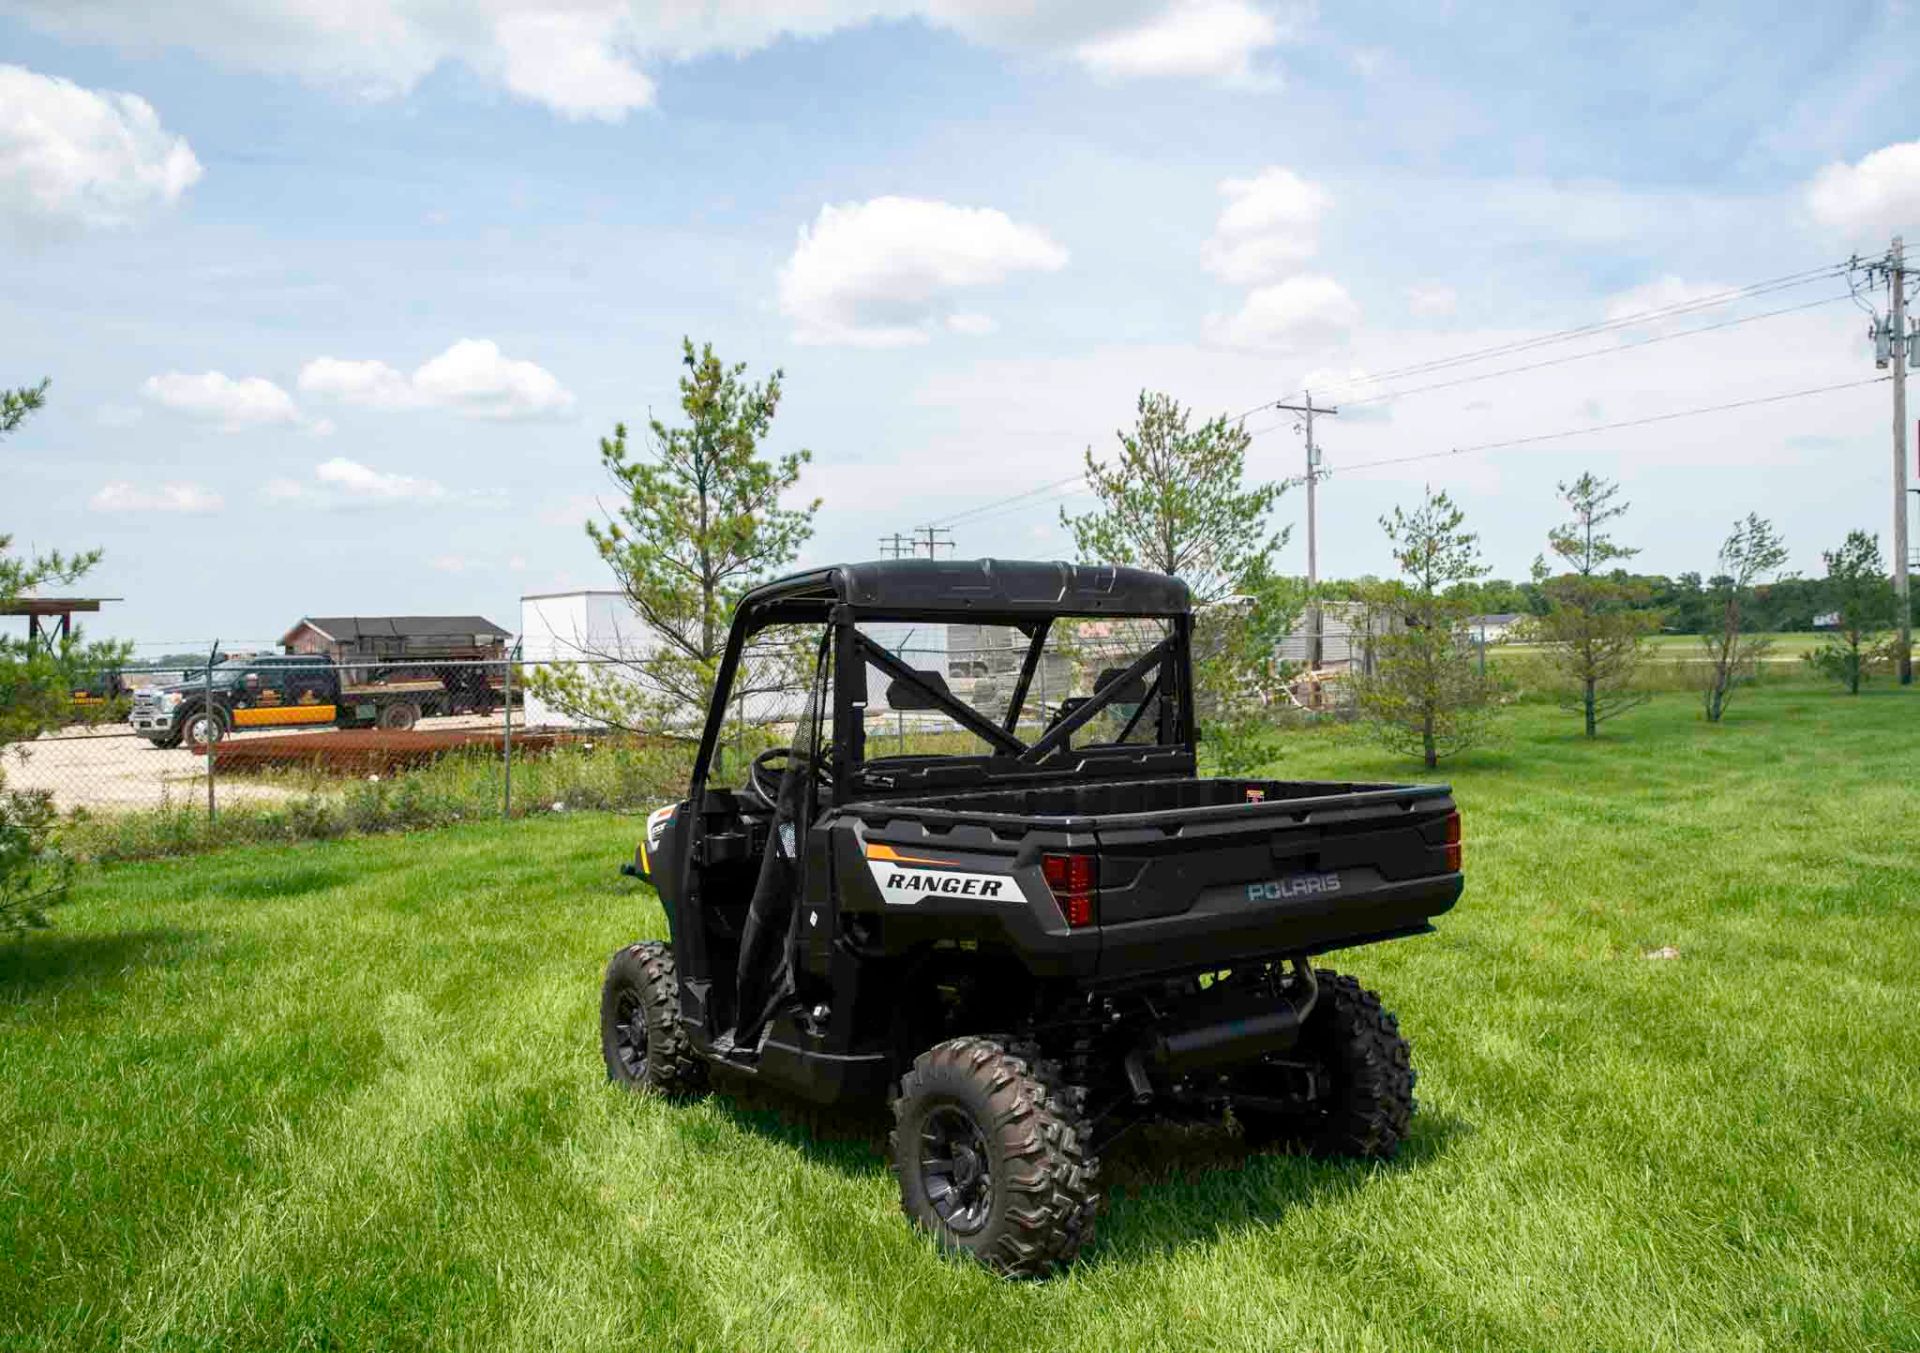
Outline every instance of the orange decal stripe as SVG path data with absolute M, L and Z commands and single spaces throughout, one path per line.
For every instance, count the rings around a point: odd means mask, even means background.
M 866 859 L 908 864 L 919 864 L 945 866 L 954 866 L 956 861 L 914 856 L 903 854 L 891 846 L 880 843 L 869 843 L 866 847 Z
M 335 707 L 331 705 L 309 705 L 305 706 L 276 706 L 249 708 L 233 711 L 232 721 L 235 727 L 268 727 L 317 724 L 333 722 Z

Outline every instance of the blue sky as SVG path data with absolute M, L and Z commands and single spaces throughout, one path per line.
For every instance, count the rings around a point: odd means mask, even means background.
M 607 583 L 578 525 L 604 487 L 594 445 L 615 421 L 670 410 L 682 333 L 787 381 L 771 450 L 813 449 L 805 490 L 826 500 L 805 562 L 872 556 L 878 538 L 1072 476 L 1085 446 L 1104 451 L 1144 385 L 1208 412 L 1236 413 L 1313 383 L 1322 397 L 1359 398 L 1805 304 L 1797 312 L 1562 365 L 1359 405 L 1324 426 L 1323 572 L 1387 570 L 1378 516 L 1432 482 L 1462 502 L 1497 573 L 1523 575 L 1555 520 L 1554 482 L 1590 468 L 1622 480 L 1635 507 L 1621 529 L 1653 570 L 1706 569 L 1729 521 L 1752 509 L 1777 520 L 1803 572 L 1851 526 L 1889 532 L 1889 397 L 1884 383 L 1695 419 L 1364 470 L 1361 464 L 1873 377 L 1864 316 L 1832 277 L 1484 365 L 1379 381 L 1376 374 L 1814 269 L 1920 229 L 1920 102 L 1904 5 L 1614 5 L 1591 10 L 1380 6 L 1358 15 L 1241 0 L 1111 0 L 1106 5 L 810 0 L 772 19 L 758 6 L 364 0 L 347 5 L 0 0 L 0 383 L 53 377 L 51 406 L 5 445 L 1 525 L 24 544 L 105 547 L 97 591 L 126 598 L 101 626 L 144 643 L 271 640 L 301 614 L 481 611 L 513 628 L 520 593 Z M 961 518 L 952 528 L 963 553 L 1054 557 L 1069 549 L 1054 494 Z M 1251 469 L 1264 478 L 1299 473 L 1299 437 L 1277 414 L 1254 413 Z M 1297 526 L 1303 499 L 1292 492 L 1275 523 Z M 1283 562 L 1304 567 L 1298 529 Z

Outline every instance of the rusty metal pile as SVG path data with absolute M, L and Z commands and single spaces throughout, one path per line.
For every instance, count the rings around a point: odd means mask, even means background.
M 216 773 L 254 773 L 299 769 L 339 776 L 385 775 L 426 766 L 451 753 L 479 752 L 496 759 L 503 755 L 503 734 L 497 726 L 465 729 L 406 730 L 366 729 L 225 739 L 214 747 Z M 515 731 L 511 742 L 514 757 L 543 754 L 558 745 L 584 741 L 579 733 Z

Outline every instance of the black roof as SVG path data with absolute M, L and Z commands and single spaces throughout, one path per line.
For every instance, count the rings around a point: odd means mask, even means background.
M 818 612 L 823 604 L 845 603 L 864 613 L 912 618 L 941 614 L 972 614 L 978 616 L 1041 614 L 1163 616 L 1186 613 L 1192 608 L 1188 586 L 1179 579 L 1147 570 L 1121 566 L 990 559 L 962 560 L 896 559 L 835 565 L 774 580 L 753 590 L 741 601 L 741 611 L 760 610 L 759 623 Z
M 415 638 L 471 638 L 482 635 L 502 639 L 510 638 L 508 632 L 483 617 L 482 616 L 305 617 L 286 637 L 286 641 L 303 626 L 311 626 L 335 642 L 350 642 L 364 637 Z

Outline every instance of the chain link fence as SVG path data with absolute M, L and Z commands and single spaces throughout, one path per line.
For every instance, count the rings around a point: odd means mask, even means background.
M 0 774 L 8 791 L 47 795 L 85 851 L 110 855 L 203 839 L 296 838 L 578 809 L 634 810 L 659 803 L 692 759 L 688 739 L 595 728 L 528 698 L 526 666 L 510 659 L 339 664 L 300 655 L 252 654 L 202 662 L 198 667 L 129 663 L 71 696 L 72 722 L 0 751 Z
M 589 686 L 617 689 L 636 662 L 609 655 L 547 659 L 337 661 L 310 655 L 260 652 L 127 664 L 72 693 L 70 724 L 0 750 L 0 773 L 7 791 L 47 795 L 84 853 L 107 857 L 156 853 L 220 840 L 295 839 L 582 810 L 643 811 L 683 795 L 705 711 L 695 706 L 646 730 L 615 726 L 593 711 L 555 702 L 570 673 Z M 959 699 L 1028 740 L 1160 638 L 1160 628 L 1135 622 L 1080 622 L 1058 625 L 1035 659 L 1029 636 L 1011 627 L 879 625 L 869 637 Z M 789 742 L 811 675 L 812 646 L 788 647 L 803 657 L 731 704 L 720 744 L 719 783 L 737 781 L 757 752 Z M 944 712 L 888 701 L 888 675 L 869 667 L 867 725 L 870 755 L 985 750 Z

